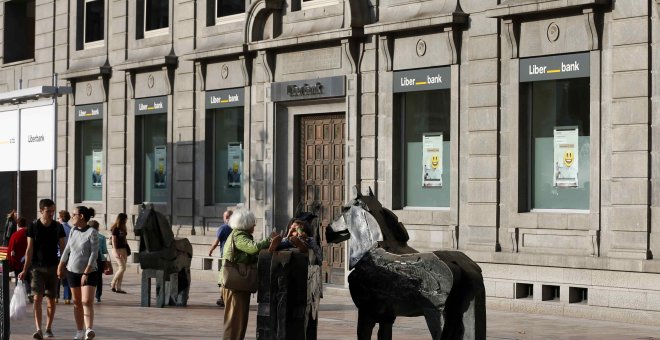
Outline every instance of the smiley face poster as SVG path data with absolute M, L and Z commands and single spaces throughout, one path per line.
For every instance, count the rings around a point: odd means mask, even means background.
M 578 187 L 578 167 L 579 163 L 578 152 L 578 128 L 575 126 L 555 127 L 554 132 L 554 163 L 553 161 L 554 171 L 553 186 L 558 187 Z
M 423 187 L 442 187 L 442 182 L 443 166 L 442 162 L 443 158 L 443 133 L 425 133 L 423 136 L 423 152 L 422 156 L 423 162 L 423 181 L 422 183 Z

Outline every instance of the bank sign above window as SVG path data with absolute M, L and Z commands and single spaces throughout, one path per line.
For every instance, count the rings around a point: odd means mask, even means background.
M 103 119 L 103 103 L 96 103 L 98 104 L 82 105 L 75 106 L 75 120 L 78 121 L 88 120 Z
M 543 57 L 522 59 L 520 61 L 520 82 L 527 82 L 588 77 L 590 76 L 590 53 L 583 53 Z
M 205 100 L 206 108 L 207 109 L 227 108 L 232 107 L 244 107 L 244 88 L 236 88 L 234 89 L 229 89 L 214 91 L 210 91 L 206 92 Z
M 341 97 L 345 96 L 345 76 L 336 76 L 334 77 L 329 77 L 298 81 L 272 83 L 271 88 L 271 98 L 273 102 L 314 99 L 337 97 Z
M 168 105 L 167 107 L 168 100 L 167 96 L 160 96 L 158 97 L 154 97 L 135 99 L 135 115 L 141 115 L 154 114 L 167 113 Z
M 393 93 L 421 91 L 444 89 L 449 89 L 451 81 L 451 71 L 449 66 L 444 67 L 433 68 L 399 71 L 394 72 L 393 85 Z

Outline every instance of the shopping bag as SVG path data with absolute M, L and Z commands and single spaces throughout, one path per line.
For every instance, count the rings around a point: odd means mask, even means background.
M 13 320 L 18 320 L 25 316 L 26 312 L 27 304 L 27 297 L 24 285 L 22 281 L 19 281 L 16 286 L 12 297 L 10 303 L 10 318 Z

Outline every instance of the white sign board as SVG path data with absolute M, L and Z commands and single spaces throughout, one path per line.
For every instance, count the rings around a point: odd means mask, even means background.
M 578 187 L 578 166 L 579 162 L 578 155 L 578 127 L 555 127 L 554 132 L 554 172 L 553 185 L 556 187 Z
M 17 141 L 18 137 L 18 121 L 19 115 L 18 110 L 8 111 L 0 112 L 0 159 L 3 159 L 0 163 L 0 172 L 5 171 L 18 171 L 18 145 Z
M 37 170 L 52 170 L 54 165 L 54 126 L 55 122 L 54 107 L 51 103 L 50 105 L 21 109 L 21 144 L 20 171 Z

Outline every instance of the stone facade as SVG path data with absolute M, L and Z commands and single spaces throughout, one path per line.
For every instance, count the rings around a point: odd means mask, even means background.
M 97 209 L 97 219 L 109 225 L 121 211 L 135 218 L 142 199 L 141 159 L 136 150 L 138 141 L 136 101 L 153 97 L 166 98 L 166 147 L 167 200 L 155 204 L 171 220 L 175 233 L 189 235 L 212 234 L 224 210 L 239 203 L 255 212 L 262 233 L 286 222 L 300 200 L 298 120 L 316 113 L 340 113 L 344 118 L 343 198 L 351 197 L 351 187 L 372 188 L 381 202 L 392 209 L 409 230 L 412 246 L 420 250 L 450 248 L 464 251 L 483 267 L 489 305 L 505 309 L 660 324 L 660 261 L 654 259 L 660 251 L 659 215 L 660 139 L 655 138 L 660 122 L 658 59 L 660 1 L 575 0 L 246 0 L 245 12 L 219 18 L 213 1 L 169 0 L 165 28 L 145 30 L 143 1 L 104 0 L 103 39 L 92 44 L 79 43 L 84 1 L 36 0 L 34 58 L 0 65 L 0 92 L 52 84 L 53 73 L 59 73 L 59 85 L 70 85 L 74 92 L 58 99 L 57 205 L 70 209 L 77 204 L 77 149 L 75 107 L 99 103 L 103 109 L 103 189 L 100 201 L 83 202 Z M 524 141 L 521 131 L 521 59 L 584 53 L 589 58 L 589 112 L 590 144 L 588 210 L 525 209 L 521 187 Z M 399 132 L 393 88 L 397 71 L 449 67 L 450 167 L 451 183 L 448 207 L 422 209 L 401 205 Z M 207 91 L 242 90 L 244 108 L 242 202 L 216 205 L 208 195 L 213 182 L 209 169 Z M 271 89 L 318 79 L 341 80 L 344 91 L 329 95 L 289 101 Z M 37 198 L 52 196 L 51 171 L 38 171 L 34 184 Z M 199 257 L 192 261 L 209 270 L 209 260 Z M 4 3 L 0 8 L 0 30 L 5 31 Z M 12 178 L 0 176 L 3 186 L 12 186 Z M 0 47 L 12 38 L 0 34 Z M 8 100 L 0 110 L 14 104 Z

